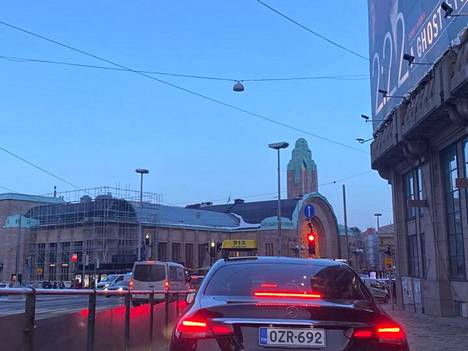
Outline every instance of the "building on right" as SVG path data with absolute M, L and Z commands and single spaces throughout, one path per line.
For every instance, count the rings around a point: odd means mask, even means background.
M 452 13 L 441 8 L 441 2 L 436 0 L 389 1 L 369 0 L 370 64 L 372 104 L 373 140 L 371 146 L 372 167 L 391 184 L 394 214 L 395 246 L 397 286 L 397 301 L 400 308 L 411 311 L 443 316 L 468 316 L 468 42 L 467 17 L 452 15 L 468 13 L 468 2 L 452 0 L 447 2 L 452 9 Z

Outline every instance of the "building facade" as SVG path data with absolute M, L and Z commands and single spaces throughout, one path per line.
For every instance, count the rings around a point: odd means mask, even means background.
M 29 261 L 28 253 L 29 239 L 29 232 L 32 225 L 31 220 L 19 215 L 25 213 L 32 208 L 43 204 L 64 202 L 60 199 L 51 197 L 32 195 L 28 195 L 13 193 L 5 193 L 0 195 L 0 282 L 15 280 L 17 274 L 20 279 L 27 274 Z
M 287 169 L 287 195 L 289 199 L 300 198 L 306 194 L 318 192 L 318 181 L 317 166 L 312 158 L 312 154 L 305 139 L 301 138 L 296 141 L 293 151 L 291 159 L 288 164 Z
M 372 165 L 392 186 L 392 191 L 396 240 L 396 262 L 398 278 L 398 303 L 401 308 L 437 315 L 460 315 L 468 317 L 468 116 L 468 30 L 464 32 L 432 67 L 411 93 L 386 117 L 384 122 L 374 132 L 374 140 L 371 145 Z

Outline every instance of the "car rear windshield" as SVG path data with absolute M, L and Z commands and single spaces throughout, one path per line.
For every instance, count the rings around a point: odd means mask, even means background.
M 368 300 L 369 298 L 360 280 L 356 274 L 345 266 L 338 265 L 334 266 L 321 266 L 309 264 L 245 264 L 225 265 L 217 270 L 211 278 L 205 290 L 205 295 L 238 296 L 254 296 L 256 292 L 307 293 L 319 294 L 324 299 Z
M 140 281 L 161 281 L 166 279 L 165 269 L 165 265 L 136 265 L 134 271 L 134 279 Z

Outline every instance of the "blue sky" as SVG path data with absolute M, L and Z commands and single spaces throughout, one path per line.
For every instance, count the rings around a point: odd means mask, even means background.
M 283 140 L 293 143 L 299 137 L 306 138 L 318 167 L 320 184 L 362 173 L 370 168 L 369 146 L 356 143 L 355 138 L 371 136 L 371 126 L 361 121 L 360 114 L 370 114 L 369 82 L 365 80 L 332 80 L 246 83 L 246 91 L 240 94 L 232 92 L 232 83 L 163 77 L 168 81 L 311 132 L 351 145 L 365 153 L 350 150 L 215 104 L 129 72 L 108 71 L 24 62 L 18 63 L 0 59 L 1 131 L 0 145 L 80 186 L 89 187 L 101 185 L 138 187 L 138 179 L 134 172 L 135 167 L 146 167 L 152 172 L 146 179 L 146 190 L 162 193 L 164 202 L 175 204 L 243 197 L 249 200 L 273 199 L 276 188 L 276 158 L 267 143 Z M 0 4 L 1 20 L 96 54 L 135 69 L 229 77 L 237 79 L 325 75 L 368 74 L 367 62 L 328 44 L 271 12 L 254 0 L 224 1 L 77 1 L 7 1 Z M 367 1 L 327 1 L 326 13 L 319 1 L 302 0 L 292 1 L 268 0 L 269 4 L 315 30 L 364 55 L 368 54 L 367 23 Z M 391 222 L 391 195 L 389 185 L 373 171 L 345 181 L 348 191 L 349 223 L 364 228 L 374 224 L 373 212 L 383 212 L 382 224 Z M 1 55 L 102 65 L 100 62 L 0 25 Z M 56 184 L 59 190 L 73 190 L 68 186 L 0 151 L 0 186 L 27 193 L 48 193 Z M 341 182 L 319 188 L 335 208 L 338 218 L 342 219 Z M 284 161 L 290 157 L 290 149 L 283 154 Z

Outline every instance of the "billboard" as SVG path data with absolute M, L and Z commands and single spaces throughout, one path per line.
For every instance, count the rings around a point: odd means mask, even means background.
M 453 41 L 467 24 L 467 17 L 445 16 L 446 12 L 441 8 L 442 0 L 368 0 L 369 22 L 369 37 L 372 117 L 374 121 L 373 125 L 375 130 L 394 107 L 400 104 L 402 100 L 399 96 L 403 96 L 416 87 L 418 83 L 431 68 L 433 63 L 447 51 Z M 468 12 L 468 0 L 446 0 L 445 2 L 453 8 L 453 15 Z M 414 63 L 410 66 L 408 61 L 403 58 L 406 53 L 414 57 Z M 379 90 L 383 90 L 387 92 L 386 98 Z M 416 63 L 424 63 L 428 65 L 421 65 Z

